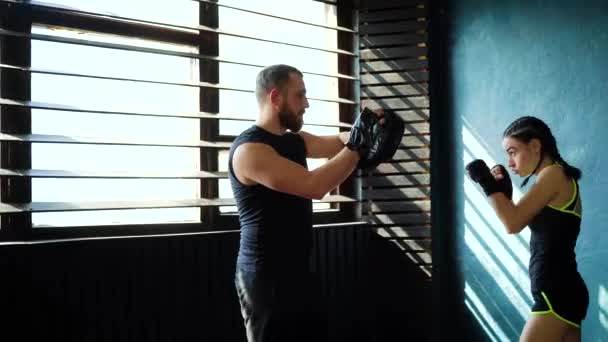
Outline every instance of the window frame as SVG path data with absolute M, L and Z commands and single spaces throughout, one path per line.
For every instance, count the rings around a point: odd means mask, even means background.
M 0 3 L 3 14 L 0 18 L 0 28 L 30 35 L 33 25 L 49 25 L 135 38 L 145 38 L 163 42 L 197 46 L 200 54 L 211 58 L 199 58 L 199 81 L 217 85 L 219 81 L 219 56 L 219 33 L 211 30 L 201 30 L 190 32 L 158 27 L 139 22 L 129 23 L 112 18 L 96 17 L 77 12 L 63 12 L 45 9 L 45 5 L 23 3 L 19 4 Z M 239 228 L 237 213 L 221 213 L 218 206 L 202 206 L 200 222 L 76 226 L 64 227 L 32 227 L 32 212 L 1 214 L 0 241 L 9 241 L 138 235 L 192 233 L 196 232 L 234 230 Z M 338 78 L 338 97 L 351 100 L 355 103 L 339 103 L 339 122 L 351 123 L 358 109 L 359 95 L 355 77 L 358 73 L 357 59 L 345 54 L 337 53 L 339 75 L 351 75 L 354 79 Z M 27 101 L 31 100 L 31 73 L 0 69 L 0 98 Z M 1 63 L 31 68 L 31 39 L 5 36 L 0 36 Z M 1 175 L 0 191 L 2 203 L 28 205 L 32 199 L 32 177 L 17 177 Z M 0 168 L 31 170 L 31 144 L 26 142 L 1 141 Z M 27 107 L 11 106 L 1 106 L 2 110 L 0 129 L 2 133 L 31 134 L 31 109 Z M 361 217 L 360 202 L 348 203 L 331 203 L 331 210 L 315 212 L 313 216 L 313 224 L 358 221 Z M 232 142 L 233 136 L 219 135 L 219 118 L 200 118 L 200 140 L 218 142 Z M 219 28 L 218 5 L 216 1 L 199 1 L 199 25 L 211 28 Z M 200 112 L 219 113 L 219 88 L 200 86 Z M 351 1 L 340 4 L 325 2 L 337 7 L 338 27 L 355 27 L 356 19 Z M 200 161 L 201 171 L 218 172 L 218 149 L 200 148 Z M 357 32 L 338 29 L 338 49 L 358 54 Z M 219 194 L 219 180 L 200 178 L 200 198 L 217 198 Z M 361 182 L 355 174 L 339 187 L 339 194 L 356 199 Z M 348 130 L 341 126 L 340 131 Z

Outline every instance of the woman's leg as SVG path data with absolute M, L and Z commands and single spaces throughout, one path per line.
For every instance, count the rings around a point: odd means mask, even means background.
M 520 342 L 580 342 L 580 329 L 569 324 L 559 319 L 553 313 L 548 313 L 546 314 L 532 314 L 530 318 L 525 325 L 520 338 Z

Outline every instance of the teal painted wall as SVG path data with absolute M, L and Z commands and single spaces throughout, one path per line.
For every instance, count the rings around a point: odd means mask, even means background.
M 531 302 L 527 272 L 529 230 L 515 236 L 507 235 L 483 196 L 464 176 L 463 165 L 474 157 L 506 164 L 506 157 L 501 147 L 501 133 L 508 124 L 521 115 L 528 114 L 543 118 L 552 129 L 563 157 L 572 164 L 582 169 L 583 177 L 580 183 L 584 209 L 582 230 L 576 250 L 579 269 L 589 287 L 590 307 L 583 325 L 583 341 L 608 341 L 608 196 L 608 49 L 608 1 L 532 0 L 461 0 L 452 2 L 448 43 L 452 112 L 456 157 L 453 162 L 459 178 L 456 220 L 458 226 L 456 255 L 464 283 L 466 309 L 477 322 L 476 329 L 489 340 L 516 340 L 527 318 Z M 512 175 L 514 182 L 519 185 L 523 179 Z

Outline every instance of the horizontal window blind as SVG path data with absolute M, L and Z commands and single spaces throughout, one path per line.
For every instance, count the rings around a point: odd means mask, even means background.
M 219 222 L 237 224 L 234 204 L 227 177 L 227 153 L 233 137 L 252 124 L 257 114 L 254 92 L 256 75 L 263 66 L 278 63 L 291 64 L 303 71 L 311 106 L 307 112 L 305 130 L 321 135 L 334 134 L 348 128 L 359 105 L 354 87 L 358 79 L 353 67 L 358 62 L 355 46 L 357 35 L 351 18 L 342 26 L 338 17 L 352 17 L 352 8 L 340 9 L 332 2 L 298 0 L 287 6 L 273 0 L 254 2 L 232 1 L 107 1 L 91 5 L 73 0 L 56 0 L 47 2 L 0 0 L 3 15 L 0 24 L 0 48 L 6 52 L 0 61 L 0 89 L 2 165 L 1 235 L 9 239 L 18 235 L 25 238 L 40 229 L 110 225 L 191 224 L 210 230 Z M 356 203 L 353 190 L 339 190 L 314 203 L 316 211 L 337 211 L 340 203 Z M 309 168 L 316 168 L 324 160 L 309 160 Z
M 360 36 L 360 82 L 361 101 L 368 106 L 390 108 L 407 122 L 401 145 L 391 161 L 381 164 L 374 170 L 362 176 L 363 216 L 377 232 L 381 236 L 395 245 L 409 261 L 417 267 L 426 278 L 430 279 L 432 274 L 431 241 L 430 126 L 428 48 L 429 2 L 413 0 L 384 0 L 380 1 L 363 1 L 361 5 L 359 30 Z

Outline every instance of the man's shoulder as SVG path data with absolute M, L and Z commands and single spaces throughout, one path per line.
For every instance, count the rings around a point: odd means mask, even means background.
M 231 149 L 233 150 L 235 149 L 242 144 L 252 142 L 260 142 L 261 138 L 261 136 L 257 130 L 255 125 L 253 125 L 240 133 L 236 136 L 231 145 Z
M 252 125 L 240 133 L 236 136 L 235 140 L 243 139 L 249 137 L 253 135 L 258 134 L 258 130 L 256 126 L 254 125 Z

